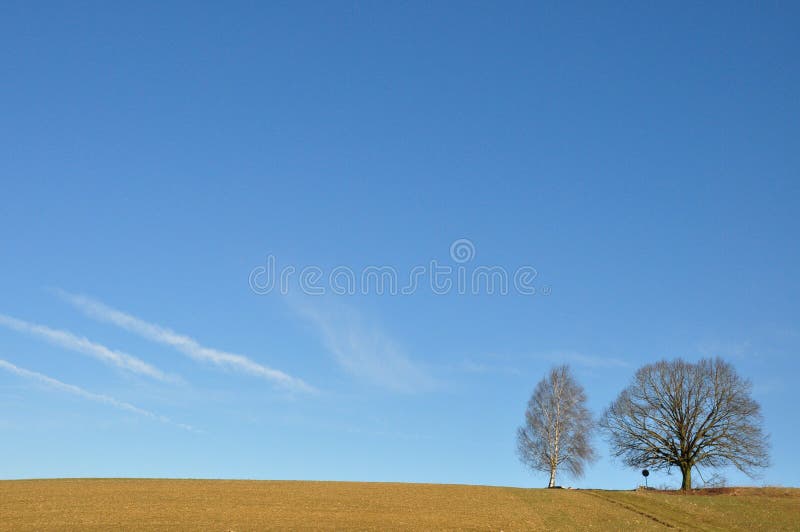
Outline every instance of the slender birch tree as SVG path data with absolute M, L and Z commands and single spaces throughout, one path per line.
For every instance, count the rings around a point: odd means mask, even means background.
M 549 473 L 548 487 L 553 488 L 556 484 L 557 471 L 561 468 L 576 478 L 583 475 L 585 465 L 595 460 L 596 455 L 591 443 L 591 438 L 594 427 L 592 416 L 586 406 L 586 396 L 582 386 L 576 381 L 568 365 L 561 365 L 551 369 L 548 375 L 538 383 L 529 401 L 525 414 L 525 424 L 518 429 L 518 451 L 520 460 L 534 470 Z
M 740 377 L 729 363 L 718 358 L 689 363 L 680 359 L 649 364 L 639 369 L 632 382 L 605 411 L 600 423 L 609 438 L 613 454 L 630 467 L 671 470 L 674 466 L 682 475 L 681 490 L 692 489 L 692 469 L 699 467 L 714 468 L 733 466 L 752 477 L 758 469 L 768 466 L 768 441 L 762 429 L 762 418 L 759 404 L 751 398 L 751 383 Z

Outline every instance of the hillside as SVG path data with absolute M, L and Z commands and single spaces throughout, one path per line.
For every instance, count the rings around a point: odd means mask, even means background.
M 800 489 L 767 488 L 763 489 L 745 488 L 691 495 L 591 490 L 553 490 L 453 485 L 376 483 L 272 481 L 98 479 L 0 481 L 0 530 L 80 529 L 84 530 L 147 529 L 251 530 L 268 528 L 371 529 L 451 529 L 520 530 L 631 529 L 758 530 L 797 530 L 800 526 Z

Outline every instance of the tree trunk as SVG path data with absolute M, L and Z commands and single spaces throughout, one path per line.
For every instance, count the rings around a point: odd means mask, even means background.
M 555 485 L 556 468 L 551 468 L 549 481 L 548 488 L 553 488 Z
M 692 466 L 681 466 L 682 480 L 681 490 L 691 490 L 692 488 L 691 472 Z

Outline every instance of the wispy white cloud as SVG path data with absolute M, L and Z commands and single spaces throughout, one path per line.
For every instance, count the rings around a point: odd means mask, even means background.
M 351 375 L 387 389 L 398 392 L 416 392 L 430 390 L 436 386 L 436 382 L 420 364 L 411 360 L 400 346 L 377 327 L 364 324 L 363 320 L 357 312 L 351 308 L 340 305 L 334 307 L 320 299 L 315 299 L 313 304 L 307 299 L 288 297 L 287 301 L 297 314 L 312 324 L 319 334 L 324 345 L 333 356 L 336 362 Z
M 457 368 L 463 371 L 469 373 L 486 375 L 487 374 L 492 374 L 507 375 L 520 376 L 524 373 L 517 368 L 509 365 L 503 365 L 481 362 L 469 359 L 463 361 Z
M 413 432 L 407 432 L 392 430 L 378 430 L 348 425 L 341 429 L 348 433 L 353 434 L 375 437 L 384 438 L 397 441 L 397 440 L 416 441 L 433 439 L 433 437 Z
M 568 351 L 560 351 L 548 354 L 547 358 L 556 362 L 565 362 L 574 363 L 575 365 L 590 368 L 625 368 L 630 367 L 630 363 L 618 358 L 589 355 Z
M 630 363 L 620 358 L 594 355 L 587 355 L 573 351 L 551 351 L 551 352 L 535 355 L 534 358 L 542 359 L 562 364 L 567 363 L 573 364 L 587 368 L 627 368 L 631 367 Z
M 113 308 L 86 296 L 73 294 L 58 289 L 57 293 L 65 300 L 92 318 L 112 324 L 154 342 L 169 346 L 195 360 L 213 364 L 263 378 L 290 390 L 306 392 L 315 392 L 314 388 L 300 379 L 291 376 L 281 371 L 256 362 L 243 355 L 235 354 L 204 346 L 191 337 L 175 332 L 165 327 L 151 323 Z
M 587 355 L 579 352 L 566 350 L 559 350 L 555 351 L 549 351 L 521 353 L 512 355 L 492 353 L 480 359 L 488 362 L 468 360 L 459 366 L 459 370 L 475 373 L 504 373 L 516 375 L 524 375 L 531 371 L 530 362 L 536 361 L 535 371 L 540 371 L 542 362 L 557 364 L 562 364 L 566 363 L 581 367 L 592 369 L 609 368 L 630 368 L 631 364 L 623 359 L 612 357 L 592 355 Z
M 787 390 L 787 383 L 783 378 L 777 377 L 770 378 L 759 378 L 757 382 L 754 383 L 752 391 L 754 395 L 761 396 L 765 396 L 771 394 L 783 392 Z
M 195 429 L 189 425 L 174 422 L 167 417 L 149 411 L 106 395 L 92 393 L 74 385 L 68 384 L 43 374 L 19 367 L 3 359 L 0 359 L 0 368 L 24 378 L 37 381 L 51 388 L 84 398 L 93 401 L 109 405 L 118 409 L 146 417 L 164 423 L 174 425 L 186 430 L 195 431 Z
M 78 336 L 68 331 L 53 329 L 46 326 L 29 322 L 5 315 L 0 314 L 0 326 L 37 337 L 57 346 L 93 357 L 106 363 L 131 372 L 166 382 L 180 382 L 177 377 L 168 375 L 155 367 L 136 357 L 123 352 L 111 349 L 101 344 L 93 342 L 84 337 Z
M 744 358 L 750 355 L 755 355 L 756 353 L 750 341 L 732 342 L 723 342 L 715 340 L 706 340 L 697 344 L 697 350 L 700 355 L 707 357 L 715 357 L 720 356 L 725 357 Z

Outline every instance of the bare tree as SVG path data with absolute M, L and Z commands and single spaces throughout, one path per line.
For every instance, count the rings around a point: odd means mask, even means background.
M 625 389 L 604 413 L 600 425 L 608 434 L 613 454 L 629 466 L 637 468 L 665 469 L 678 468 L 682 475 L 682 490 L 692 489 L 691 470 L 698 467 L 718 468 L 731 465 L 751 476 L 759 469 L 768 466 L 768 444 L 762 429 L 762 420 L 759 404 L 752 399 L 750 382 L 741 378 L 730 364 L 718 358 L 691 363 L 679 359 L 646 365 L 638 370 L 631 385 Z
M 521 461 L 533 469 L 550 474 L 548 487 L 555 487 L 557 468 L 562 467 L 575 477 L 583 476 L 585 464 L 594 460 L 596 456 L 590 442 L 594 424 L 591 414 L 585 405 L 586 397 L 584 390 L 574 378 L 568 364 L 552 368 L 547 376 L 538 383 L 528 404 L 525 414 L 525 424 L 518 429 L 518 450 Z

